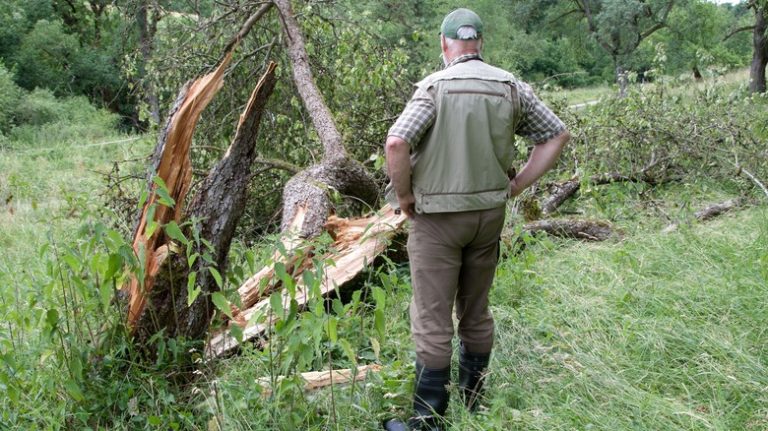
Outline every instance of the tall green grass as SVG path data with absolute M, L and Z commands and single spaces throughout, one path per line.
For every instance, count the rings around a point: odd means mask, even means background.
M 114 131 L 114 117 L 73 100 L 60 102 L 40 93 L 28 109 L 46 121 L 12 129 L 0 142 L 0 393 L 0 429 L 370 430 L 387 417 L 410 414 L 414 358 L 408 323 L 410 284 L 407 265 L 389 264 L 367 274 L 358 307 L 351 309 L 338 302 L 316 302 L 313 310 L 261 349 L 249 345 L 238 357 L 199 362 L 193 375 L 173 361 L 189 351 L 183 341 L 162 344 L 165 353 L 152 362 L 136 360 L 125 343 L 110 351 L 99 351 L 77 336 L 88 328 L 54 331 L 56 325 L 114 319 L 98 304 L 100 292 L 82 292 L 71 297 L 93 297 L 95 301 L 77 303 L 90 318 L 73 318 L 61 288 L 94 290 L 93 272 L 107 255 L 102 238 L 111 226 L 127 239 L 129 231 L 106 206 L 105 175 L 117 160 L 136 160 L 122 167 L 142 176 L 153 138 L 126 136 Z M 461 407 L 455 387 L 448 417 L 453 430 L 588 430 L 760 430 L 768 428 L 767 320 L 768 222 L 762 195 L 751 195 L 750 207 L 705 224 L 683 224 L 674 234 L 659 233 L 669 223 L 689 220 L 691 213 L 702 206 L 736 196 L 752 185 L 744 179 L 724 181 L 696 177 L 651 189 L 645 184 L 584 185 L 579 195 L 561 209 L 613 222 L 623 236 L 598 245 L 536 237 L 521 253 L 508 253 L 500 263 L 491 303 L 498 327 L 485 408 L 471 416 Z M 304 393 L 295 372 L 380 362 L 385 368 L 362 383 Z M 266 262 L 272 242 L 249 248 L 239 243 L 233 246 L 228 288 Z M 286 374 L 291 377 L 265 397 L 256 379 Z M 332 341 L 325 331 L 332 318 L 349 347 Z M 385 307 L 375 297 L 374 291 L 383 292 Z
M 449 412 L 450 430 L 561 430 L 582 429 L 607 430 L 761 430 L 768 426 L 768 342 L 768 303 L 765 299 L 768 274 L 768 213 L 759 208 L 743 211 L 705 225 L 684 226 L 674 234 L 662 234 L 655 227 L 603 244 L 586 244 L 570 241 L 534 240 L 526 250 L 501 262 L 491 300 L 497 328 L 485 409 L 473 416 L 461 406 L 455 387 Z M 388 285 L 387 337 L 382 348 L 384 371 L 361 384 L 306 394 L 268 398 L 263 397 L 255 379 L 271 373 L 261 354 L 254 350 L 224 362 L 205 384 L 210 394 L 201 406 L 225 429 L 259 430 L 263 429 L 362 430 L 376 429 L 385 417 L 410 414 L 413 353 L 406 322 L 410 288 L 405 267 L 389 274 L 396 282 Z

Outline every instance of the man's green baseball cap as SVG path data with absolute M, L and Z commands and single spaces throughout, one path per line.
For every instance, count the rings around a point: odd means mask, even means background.
M 465 8 L 461 8 L 455 10 L 447 15 L 444 19 L 441 26 L 441 33 L 446 37 L 450 39 L 477 39 L 483 34 L 483 24 L 479 16 L 474 12 Z M 467 26 L 474 28 L 476 32 L 476 37 L 460 37 L 457 31 L 461 28 Z

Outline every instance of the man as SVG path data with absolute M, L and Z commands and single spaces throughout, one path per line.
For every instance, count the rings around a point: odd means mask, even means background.
M 408 245 L 413 291 L 410 313 L 412 334 L 416 348 L 416 374 L 414 396 L 414 415 L 406 422 L 395 419 L 384 422 L 387 430 L 440 430 L 442 417 L 448 406 L 453 329 L 452 310 L 455 302 L 460 342 L 459 389 L 465 404 L 472 411 L 476 410 L 493 344 L 494 325 L 488 306 L 488 296 L 498 259 L 500 234 L 504 223 L 506 200 L 519 194 L 543 175 L 553 166 L 570 136 L 561 120 L 536 97 L 530 87 L 507 72 L 484 63 L 481 57 L 483 25 L 479 17 L 469 9 L 457 9 L 446 16 L 442 22 L 440 39 L 445 67 L 417 84 L 414 95 L 388 134 L 386 145 L 387 168 L 391 180 L 389 198 L 411 221 Z M 512 172 L 515 133 L 527 138 L 535 144 L 528 161 L 516 176 Z

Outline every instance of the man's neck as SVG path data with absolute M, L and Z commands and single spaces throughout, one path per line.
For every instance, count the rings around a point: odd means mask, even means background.
M 445 65 L 450 64 L 454 60 L 462 56 L 467 55 L 473 54 L 478 55 L 480 54 L 478 50 L 474 49 L 464 50 L 448 52 L 444 54 L 445 60 L 446 58 Z

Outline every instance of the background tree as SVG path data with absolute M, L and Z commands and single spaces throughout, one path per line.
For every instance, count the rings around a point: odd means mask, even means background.
M 764 93 L 766 90 L 766 65 L 768 62 L 768 2 L 765 0 L 752 0 L 748 5 L 753 9 L 755 16 L 755 24 L 753 30 L 753 56 L 750 71 L 750 80 L 749 89 L 751 93 Z
M 621 95 L 625 95 L 628 84 L 625 67 L 627 59 L 645 39 L 666 26 L 669 15 L 675 5 L 676 0 L 573 0 L 569 3 L 574 8 L 563 15 L 575 14 L 586 22 L 588 31 L 611 58 L 614 68 Z

